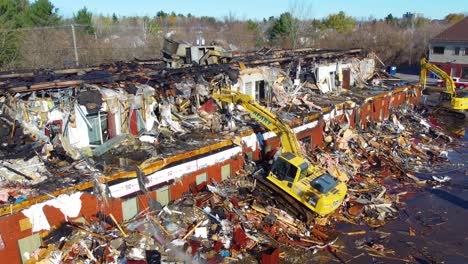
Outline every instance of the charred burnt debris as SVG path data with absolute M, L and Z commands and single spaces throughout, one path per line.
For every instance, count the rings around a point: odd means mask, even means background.
M 3 217 L 32 205 L 29 201 L 39 197 L 82 191 L 95 193 L 104 204 L 113 199 L 108 190 L 108 184 L 125 180 L 125 177 L 108 178 L 123 171 L 133 172 L 142 186 L 145 182 L 144 167 L 156 161 L 166 160 L 173 156 L 225 141 L 244 147 L 247 143 L 241 137 L 250 131 L 265 132 L 243 109 L 217 103 L 210 95 L 225 87 L 251 96 L 287 123 L 304 123 L 309 116 L 333 112 L 338 104 L 351 108 L 364 104 L 371 97 L 407 84 L 378 70 L 373 55 L 364 58 L 358 49 L 345 51 L 304 49 L 298 50 L 263 50 L 239 55 L 208 48 L 196 59 L 181 59 L 177 42 L 172 42 L 163 61 L 138 61 L 127 63 L 116 63 L 81 69 L 43 70 L 32 72 L 5 72 L 0 74 L 0 200 Z M 452 139 L 431 119 L 426 119 L 410 103 L 405 107 L 395 109 L 388 117 L 378 121 L 369 120 L 365 127 L 351 125 L 352 117 L 345 112 L 340 118 L 320 119 L 323 124 L 323 144 L 312 147 L 304 146 L 308 159 L 348 185 L 348 193 L 342 206 L 332 214 L 315 218 L 313 222 L 305 223 L 291 216 L 283 206 L 274 203 L 274 194 L 259 191 L 253 176 L 261 166 L 246 157 L 245 166 L 232 177 L 221 182 L 212 181 L 193 186 L 180 198 L 164 206 L 154 201 L 147 208 L 126 221 L 118 221 L 111 215 L 98 215 L 82 223 L 70 221 L 49 231 L 40 248 L 23 259 L 31 262 L 53 260 L 113 263 L 121 259 L 130 263 L 189 262 L 212 263 L 238 261 L 270 263 L 304 263 L 318 251 L 333 259 L 351 258 L 339 242 L 341 235 L 335 228 L 338 223 L 365 224 L 376 229 L 398 215 L 405 204 L 403 199 L 425 185 L 443 184 L 447 179 L 420 180 L 416 175 L 437 163 L 440 168 L 446 162 Z M 362 244 L 363 252 L 384 259 L 397 259 L 410 262 L 412 256 L 396 256 L 395 252 L 378 244 Z M 273 158 L 272 150 L 264 155 L 263 161 Z

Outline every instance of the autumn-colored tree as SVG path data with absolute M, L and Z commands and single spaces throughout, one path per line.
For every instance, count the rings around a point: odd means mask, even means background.
M 458 22 L 464 18 L 465 16 L 464 14 L 460 13 L 451 13 L 447 15 L 446 15 L 444 19 L 447 22 L 452 24 Z
M 168 22 L 170 26 L 175 26 L 177 22 L 177 17 L 175 15 L 171 15 L 168 19 Z

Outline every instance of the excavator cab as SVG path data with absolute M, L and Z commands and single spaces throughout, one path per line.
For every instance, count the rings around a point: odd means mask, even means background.
M 270 175 L 283 182 L 284 185 L 290 188 L 295 181 L 300 178 L 305 176 L 307 173 L 308 164 L 304 161 L 297 165 L 296 163 L 290 162 L 297 159 L 301 159 L 301 158 L 291 153 L 285 153 L 280 155 L 273 165 L 271 170 Z
M 303 158 L 292 153 L 286 152 L 278 157 L 266 178 L 284 191 L 298 200 L 304 205 L 321 216 L 332 212 L 340 206 L 345 196 L 347 189 L 346 185 L 327 173 L 323 173 L 323 171 L 314 166 L 309 165 Z

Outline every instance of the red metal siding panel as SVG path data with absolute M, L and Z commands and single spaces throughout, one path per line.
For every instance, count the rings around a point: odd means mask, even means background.
M 107 113 L 108 130 L 109 140 L 117 135 L 116 129 L 115 114 L 114 114 L 110 112 Z
M 137 111 L 135 108 L 132 112 L 130 122 L 130 132 L 134 135 L 138 135 L 138 130 L 137 115 Z

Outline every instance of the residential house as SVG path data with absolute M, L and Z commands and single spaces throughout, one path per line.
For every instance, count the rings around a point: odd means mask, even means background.
M 463 79 L 468 79 L 468 17 L 465 17 L 464 19 L 447 29 L 430 40 L 430 53 L 429 58 L 430 62 L 438 66 L 448 74 L 453 77 L 459 77 Z

